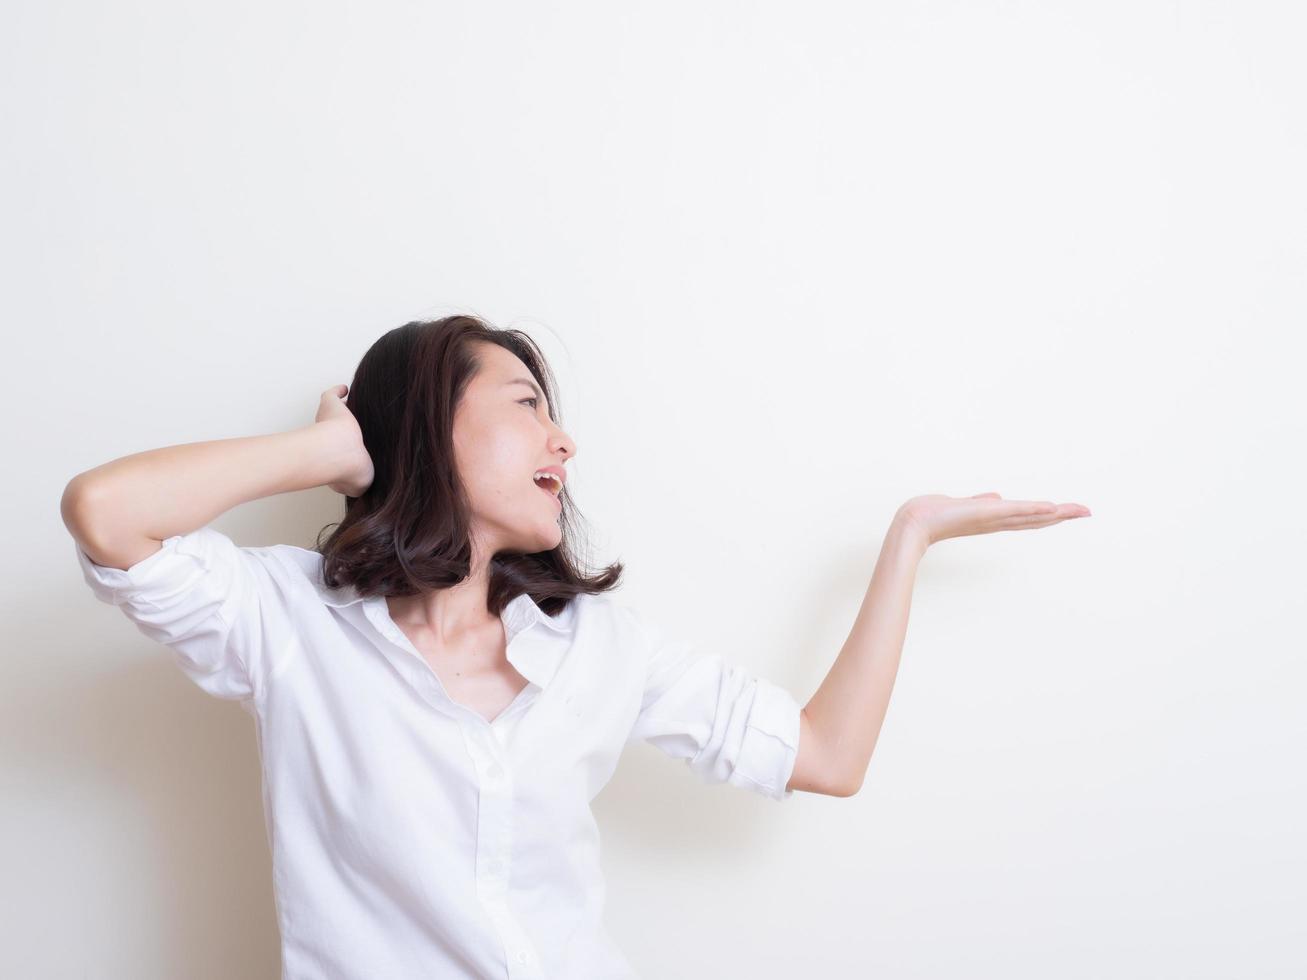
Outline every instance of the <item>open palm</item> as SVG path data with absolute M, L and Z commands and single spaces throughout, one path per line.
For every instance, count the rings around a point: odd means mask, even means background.
M 1069 519 L 1091 516 L 1089 508 L 1077 503 L 1056 504 L 1050 501 L 1004 500 L 996 491 L 960 498 L 936 494 L 914 497 L 900 507 L 898 515 L 905 525 L 919 535 L 925 547 L 948 538 L 1002 531 L 1044 527 Z

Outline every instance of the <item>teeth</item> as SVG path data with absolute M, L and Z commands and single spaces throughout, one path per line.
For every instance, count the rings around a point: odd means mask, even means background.
M 560 494 L 562 489 L 562 481 L 555 473 L 545 471 L 534 473 L 533 480 L 538 481 L 543 478 L 547 478 L 553 481 L 555 489 L 551 490 L 556 496 Z

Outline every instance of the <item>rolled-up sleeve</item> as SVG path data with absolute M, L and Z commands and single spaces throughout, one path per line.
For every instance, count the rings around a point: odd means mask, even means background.
M 642 705 L 627 741 L 644 740 L 674 758 L 682 758 L 707 783 L 726 782 L 779 801 L 791 798 L 795 791 L 786 789 L 797 759 L 801 707 L 787 690 L 726 661 L 718 654 L 700 655 L 690 642 L 671 638 L 641 617 L 635 617 L 646 648 L 646 666 Z
M 117 606 L 142 634 L 172 650 L 179 668 L 203 691 L 220 699 L 243 700 L 260 699 L 285 650 L 291 628 L 286 586 L 271 548 L 239 548 L 230 538 L 207 526 L 195 531 L 165 539 L 160 549 L 125 570 L 98 565 L 74 542 L 84 578 L 98 600 Z

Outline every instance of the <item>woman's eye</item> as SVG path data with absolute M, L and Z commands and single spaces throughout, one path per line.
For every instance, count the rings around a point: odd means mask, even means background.
M 535 408 L 538 403 L 538 399 L 534 398 L 527 398 L 529 399 L 524 399 L 518 402 L 521 404 L 529 402 L 532 403 L 532 407 Z

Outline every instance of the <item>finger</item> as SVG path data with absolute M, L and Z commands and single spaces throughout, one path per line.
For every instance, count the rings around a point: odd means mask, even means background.
M 1001 496 L 996 492 L 988 492 L 986 493 L 972 495 L 972 499 L 988 498 L 1001 499 Z
M 1052 516 L 1039 516 L 1019 518 L 1009 518 L 1001 521 L 991 530 L 1000 531 L 1005 531 L 1031 529 L 1044 527 L 1067 519 L 1052 514 Z
M 1011 507 L 1005 508 L 996 515 L 998 519 L 1003 521 L 1042 520 L 1051 517 L 1056 520 L 1060 520 L 1066 516 L 1057 505 L 1046 500 L 1021 500 L 1021 502 L 1013 502 Z
M 1003 519 L 1025 517 L 1057 513 L 1057 504 L 1047 501 L 1001 501 L 1001 505 L 994 509 L 995 518 Z
M 1021 515 L 1001 519 L 997 522 L 999 530 L 1011 530 L 1043 527 L 1069 520 L 1075 519 L 1078 515 L 1062 513 L 1047 514 Z
M 1056 504 L 1050 501 L 1030 502 L 1038 505 L 1038 513 L 1052 513 L 1064 518 L 1091 516 L 1089 508 L 1077 503 Z
M 1077 503 L 1054 504 L 1045 502 L 1043 511 L 1054 513 L 1063 518 L 1073 518 L 1087 516 L 1091 515 L 1089 508 Z M 1050 506 L 1053 511 L 1046 511 Z

